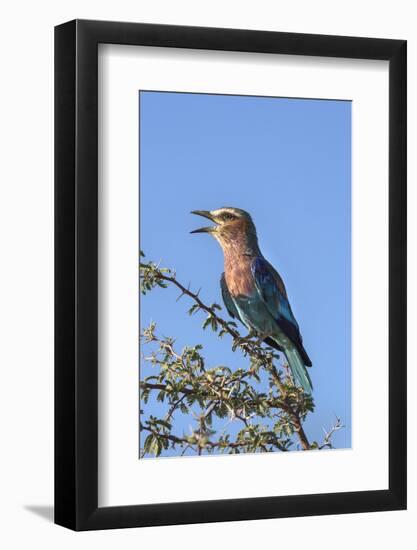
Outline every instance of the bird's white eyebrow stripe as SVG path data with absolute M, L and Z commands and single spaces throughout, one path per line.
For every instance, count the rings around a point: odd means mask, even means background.
M 225 207 L 212 211 L 211 210 L 211 214 L 216 217 L 226 213 L 230 214 L 235 216 L 236 214 L 233 209 Z

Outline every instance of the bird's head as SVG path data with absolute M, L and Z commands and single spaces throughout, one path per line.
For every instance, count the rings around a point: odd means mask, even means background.
M 241 242 L 248 246 L 252 241 L 254 245 L 257 244 L 256 228 L 249 213 L 239 208 L 227 207 L 223 207 L 218 209 L 210 211 L 198 210 L 193 211 L 190 213 L 207 218 L 214 223 L 214 225 L 203 227 L 190 232 L 193 233 L 208 233 L 215 237 L 223 248 L 232 243 Z

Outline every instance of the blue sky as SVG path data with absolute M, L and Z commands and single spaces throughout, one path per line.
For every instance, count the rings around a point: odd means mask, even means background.
M 190 235 L 191 230 L 204 225 L 203 220 L 189 214 L 194 209 L 212 210 L 224 206 L 233 206 L 249 211 L 257 227 L 261 251 L 282 275 L 313 366 L 309 371 L 313 381 L 316 410 L 306 419 L 305 430 L 310 440 L 323 440 L 323 427 L 329 428 L 338 414 L 346 427 L 335 434 L 333 441 L 337 448 L 351 447 L 351 119 L 351 102 L 342 101 L 152 92 L 140 92 L 140 244 L 148 258 L 175 269 L 179 279 L 201 290 L 201 296 L 206 303 L 221 302 L 219 279 L 224 267 L 220 246 L 207 234 Z M 147 326 L 152 319 L 158 323 L 158 333 L 176 337 L 178 347 L 202 343 L 208 365 L 226 364 L 232 368 L 242 367 L 241 354 L 231 352 L 229 342 L 201 329 L 202 318 L 185 314 L 191 304 L 184 299 L 177 302 L 178 293 L 173 289 L 156 289 L 141 299 L 141 326 Z M 141 377 L 149 375 L 151 370 L 144 362 L 141 366 Z M 151 401 L 145 413 L 158 413 L 157 406 Z

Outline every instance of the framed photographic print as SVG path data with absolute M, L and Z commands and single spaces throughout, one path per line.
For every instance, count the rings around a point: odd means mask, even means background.
M 406 41 L 395 40 L 77 20 L 55 27 L 56 341 L 55 384 L 55 523 L 80 530 L 392 510 L 406 508 Z

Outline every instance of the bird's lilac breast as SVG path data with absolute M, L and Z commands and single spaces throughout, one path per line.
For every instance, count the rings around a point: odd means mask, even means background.
M 250 265 L 251 258 L 246 257 L 240 258 L 225 258 L 225 277 L 228 290 L 232 297 L 243 296 L 251 296 L 255 291 L 255 284 Z

